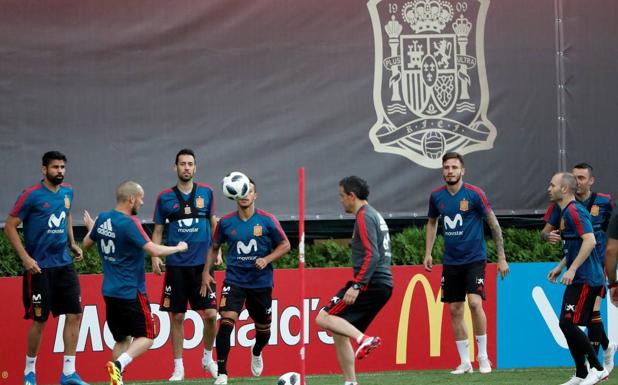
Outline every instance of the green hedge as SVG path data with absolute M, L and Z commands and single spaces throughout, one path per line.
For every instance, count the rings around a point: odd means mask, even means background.
M 504 228 L 503 233 L 505 241 L 505 253 L 509 262 L 526 262 L 559 261 L 562 256 L 562 249 L 557 245 L 552 245 L 540 240 L 539 230 Z M 421 264 L 424 256 L 425 228 L 412 227 L 406 229 L 402 232 L 392 235 L 391 240 L 394 265 L 410 265 Z M 350 266 L 350 256 L 351 252 L 349 246 L 333 241 L 326 241 L 307 246 L 305 258 L 307 267 L 329 267 Z M 13 276 L 21 274 L 22 268 L 18 258 L 2 232 L 0 238 L 0 276 Z M 101 273 L 101 262 L 95 250 L 93 249 L 85 253 L 84 260 L 76 265 L 80 273 Z M 276 263 L 276 267 L 283 268 L 292 268 L 297 266 L 298 248 L 293 248 L 291 252 Z M 433 253 L 435 265 L 441 263 L 441 256 L 443 248 L 443 237 L 438 235 Z M 488 239 L 487 243 L 489 260 L 495 263 L 496 257 L 495 246 L 492 240 Z M 145 264 L 150 270 L 150 262 Z

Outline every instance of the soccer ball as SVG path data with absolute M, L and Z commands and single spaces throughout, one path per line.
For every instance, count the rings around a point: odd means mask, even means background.
M 300 374 L 295 372 L 290 372 L 283 374 L 278 380 L 277 385 L 300 385 Z
M 244 198 L 248 195 L 250 186 L 250 181 L 248 177 L 244 174 L 240 172 L 232 172 L 224 177 L 222 181 L 222 186 L 223 194 L 228 198 L 234 200 L 238 200 Z

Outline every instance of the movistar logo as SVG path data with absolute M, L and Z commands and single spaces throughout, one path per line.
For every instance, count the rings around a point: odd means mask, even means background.
M 56 228 L 60 227 L 63 222 L 66 218 L 66 214 L 63 210 L 60 215 L 56 216 L 55 214 L 51 214 L 48 220 L 48 227 L 51 228 Z
M 102 252 L 107 255 L 115 253 L 115 246 L 114 241 L 110 239 L 107 243 L 104 239 L 101 239 L 100 243 Z
M 238 241 L 237 244 L 237 254 L 245 254 L 245 255 L 249 254 L 253 252 L 257 252 L 257 242 L 255 239 L 251 239 L 248 244 L 249 245 L 245 245 L 242 241 Z
M 444 217 L 444 225 L 446 229 L 450 229 L 453 230 L 457 227 L 463 225 L 463 220 L 462 215 L 458 213 L 453 219 L 447 216 Z

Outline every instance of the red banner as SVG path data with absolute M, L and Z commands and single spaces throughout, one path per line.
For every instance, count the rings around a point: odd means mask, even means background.
M 440 266 L 428 274 L 419 266 L 398 266 L 393 268 L 395 287 L 392 298 L 380 313 L 368 330 L 368 334 L 381 336 L 384 344 L 365 360 L 357 362 L 357 372 L 372 371 L 453 368 L 459 361 L 451 330 L 448 309 L 440 301 Z M 271 339 L 263 354 L 265 363 L 264 376 L 275 375 L 300 369 L 300 315 L 298 270 L 275 270 L 275 287 L 273 295 L 273 319 Z M 329 268 L 325 269 L 306 269 L 307 295 L 304 302 L 307 374 L 339 373 L 332 338 L 314 323 L 315 316 L 352 274 L 351 268 Z M 84 381 L 99 382 L 108 379 L 103 365 L 110 359 L 113 340 L 105 322 L 105 309 L 100 290 L 102 277 L 98 275 L 80 276 L 84 311 L 78 340 L 77 368 Z M 20 278 L 1 278 L 0 291 L 3 295 L 6 312 L 0 332 L 0 385 L 17 385 L 22 383 L 26 346 L 26 335 L 31 321 L 24 321 Z M 158 310 L 162 287 L 162 278 L 148 274 L 147 284 L 158 333 L 151 350 L 135 360 L 127 369 L 124 376 L 128 381 L 169 378 L 173 369 L 169 315 Z M 63 353 L 62 332 L 63 318 L 48 320 L 37 361 L 37 380 L 39 384 L 56 384 L 61 374 Z M 247 320 L 247 314 L 244 310 L 232 336 L 228 368 L 231 377 L 250 376 L 250 348 L 255 340 L 253 323 Z M 186 378 L 209 376 L 201 368 L 203 322 L 197 313 L 188 310 L 185 324 L 184 361 Z M 487 300 L 484 305 L 488 321 L 488 344 L 490 357 L 495 363 L 496 287 L 496 265 L 488 265 L 486 280 Z M 468 310 L 466 316 L 469 331 L 472 336 Z M 223 273 L 217 272 L 217 282 L 222 282 Z M 473 350 L 471 357 L 477 356 Z

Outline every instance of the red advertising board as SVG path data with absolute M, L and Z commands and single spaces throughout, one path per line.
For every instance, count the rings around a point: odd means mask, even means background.
M 451 331 L 448 310 L 439 300 L 441 267 L 436 267 L 432 273 L 427 273 L 419 266 L 398 266 L 393 268 L 395 287 L 391 299 L 366 333 L 381 336 L 384 344 L 365 360 L 357 362 L 357 372 L 375 371 L 453 368 L 459 361 Z M 265 367 L 263 375 L 278 375 L 285 372 L 299 370 L 300 338 L 300 289 L 297 269 L 276 270 L 274 291 L 272 337 L 264 352 Z M 305 315 L 306 365 L 308 374 L 339 373 L 332 338 L 314 323 L 315 316 L 352 274 L 351 268 L 326 268 L 322 269 L 306 269 L 307 295 L 302 306 Z M 102 277 L 98 275 L 86 275 L 80 277 L 84 310 L 78 343 L 77 368 L 83 379 L 89 382 L 99 382 L 107 379 L 103 364 L 110 359 L 113 340 L 105 323 L 105 308 L 100 292 Z M 0 385 L 17 385 L 23 382 L 26 335 L 30 322 L 22 319 L 21 278 L 1 278 L 0 283 L 5 312 L 0 334 Z M 147 279 L 148 291 L 158 333 L 152 349 L 134 361 L 125 372 L 126 380 L 168 379 L 173 369 L 169 315 L 158 310 L 162 288 L 162 278 L 148 274 Z M 62 318 L 48 320 L 37 362 L 37 380 L 39 384 L 58 383 L 62 366 Z M 250 348 L 253 344 L 254 332 L 253 324 L 247 321 L 247 314 L 244 310 L 233 334 L 228 369 L 231 377 L 250 376 Z M 184 359 L 186 378 L 209 376 L 201 368 L 202 343 L 201 338 L 203 327 L 201 319 L 195 312 L 189 310 L 185 327 Z M 488 322 L 489 356 L 495 363 L 496 287 L 496 265 L 488 265 L 486 281 L 487 299 L 485 306 Z M 223 273 L 217 272 L 217 282 L 222 282 Z

